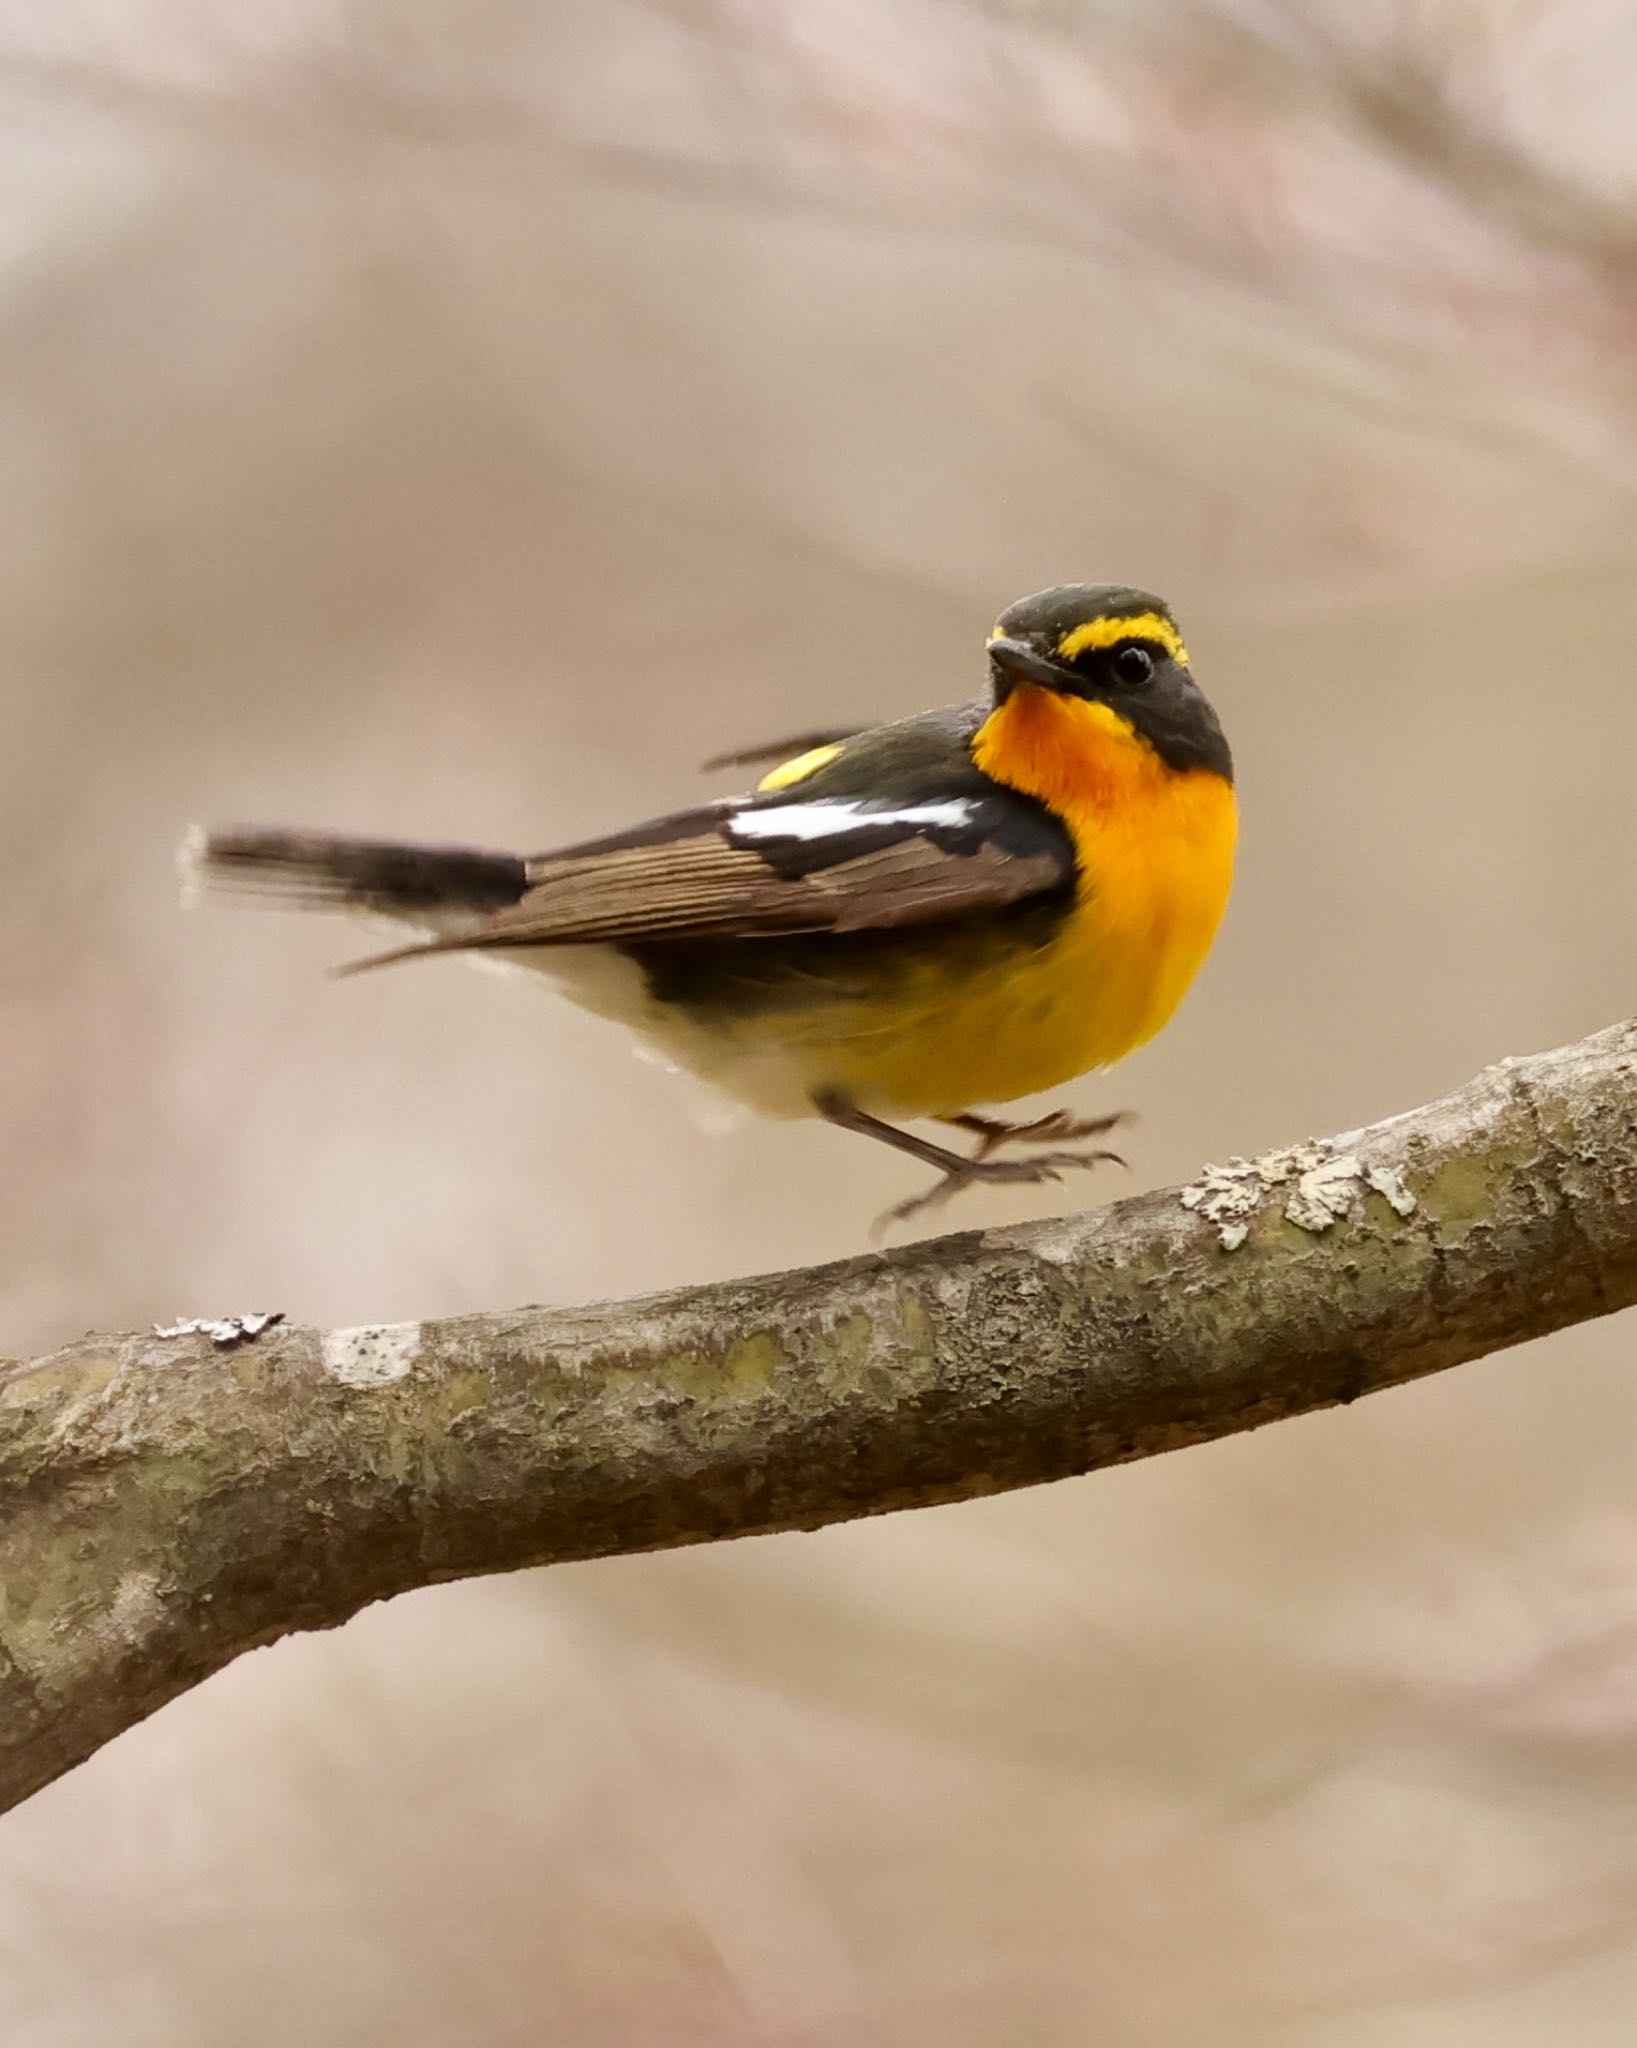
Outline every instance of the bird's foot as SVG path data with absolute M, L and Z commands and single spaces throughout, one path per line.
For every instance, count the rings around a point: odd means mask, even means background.
M 1008 1141 L 1004 1136 L 995 1139 L 986 1149 L 982 1141 L 972 1156 L 964 1159 L 952 1154 L 932 1188 L 889 1209 L 877 1221 L 874 1234 L 878 1236 L 889 1226 L 941 1206 L 967 1187 L 989 1184 L 1039 1184 L 1059 1181 L 1066 1171 L 1089 1169 L 1104 1163 L 1126 1164 L 1118 1154 L 1106 1149 L 1043 1152 L 1023 1159 L 997 1159 L 986 1155 L 996 1144 Z M 1110 1126 L 1114 1118 L 1087 1127 L 1091 1135 Z
M 871 1235 L 878 1239 L 888 1226 L 942 1205 L 965 1187 L 988 1183 L 1036 1184 L 1059 1180 L 1066 1171 L 1089 1168 L 1105 1163 L 1126 1164 L 1119 1154 L 1105 1149 L 1051 1150 L 1020 1159 L 1001 1159 L 990 1156 L 1007 1143 L 1051 1144 L 1104 1135 L 1123 1119 L 1120 1114 L 1089 1120 L 1074 1119 L 1067 1111 L 1056 1111 L 1022 1125 L 965 1113 L 942 1120 L 977 1137 L 971 1155 L 963 1155 L 865 1112 L 840 1089 L 823 1089 L 813 1095 L 813 1108 L 834 1126 L 868 1136 L 939 1170 L 940 1178 L 929 1190 L 892 1208 L 878 1218 Z
M 971 1156 L 974 1161 L 985 1161 L 996 1151 L 1009 1144 L 1059 1144 L 1103 1136 L 1128 1119 L 1128 1113 L 1122 1111 L 1095 1118 L 1076 1118 L 1067 1110 L 1056 1110 L 1021 1124 L 972 1113 L 950 1116 L 941 1121 L 975 1135 L 978 1141 Z M 1097 1160 L 1125 1160 L 1110 1152 L 1099 1152 L 1091 1156 Z

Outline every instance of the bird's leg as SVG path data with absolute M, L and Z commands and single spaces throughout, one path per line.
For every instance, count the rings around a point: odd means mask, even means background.
M 839 1090 L 821 1090 L 813 1096 L 814 1108 L 833 1125 L 870 1137 L 940 1170 L 941 1178 L 924 1194 L 911 1198 L 884 1213 L 877 1221 L 876 1230 L 942 1204 L 965 1186 L 988 1183 L 1036 1184 L 1059 1179 L 1066 1169 L 1088 1168 L 1105 1161 L 1118 1161 L 1118 1155 L 1105 1151 L 1048 1151 L 1023 1159 L 1000 1160 L 985 1156 L 982 1148 L 970 1157 L 898 1128 L 859 1109 Z
M 1103 1136 L 1127 1119 L 1128 1112 L 1117 1112 L 1097 1118 L 1079 1119 L 1066 1110 L 1056 1110 L 1028 1122 L 1016 1123 L 969 1112 L 937 1119 L 947 1125 L 974 1134 L 978 1140 L 971 1157 L 976 1160 L 986 1159 L 995 1151 L 1008 1144 L 1054 1144 Z M 1118 1155 L 1100 1153 L 1099 1157 L 1113 1158 Z

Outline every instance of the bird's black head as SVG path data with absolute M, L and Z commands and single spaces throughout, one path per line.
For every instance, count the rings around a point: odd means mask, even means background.
M 988 643 L 995 702 L 1001 705 L 1019 686 L 1031 686 L 1106 705 L 1174 769 L 1204 768 L 1231 779 L 1231 755 L 1214 711 L 1193 679 L 1187 651 L 1168 606 L 1150 593 L 1119 586 L 1062 585 L 1025 597 L 1001 614 Z

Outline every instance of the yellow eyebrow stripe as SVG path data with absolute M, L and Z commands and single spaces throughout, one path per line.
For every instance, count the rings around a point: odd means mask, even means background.
M 761 779 L 757 786 L 760 792 L 780 790 L 797 783 L 811 775 L 838 757 L 843 751 L 842 743 L 831 743 L 812 749 L 777 766 Z
M 1188 666 L 1188 653 L 1179 633 L 1170 620 L 1157 613 L 1148 612 L 1134 615 L 1106 615 L 1088 620 L 1070 630 L 1059 642 L 1055 651 L 1059 659 L 1070 660 L 1085 649 L 1108 647 L 1131 637 L 1160 644 L 1181 666 Z

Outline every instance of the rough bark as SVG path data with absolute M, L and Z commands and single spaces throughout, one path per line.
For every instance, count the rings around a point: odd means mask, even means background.
M 227 1348 L 202 1334 L 88 1337 L 46 1358 L 0 1367 L 0 1804 L 13 1804 L 242 1651 L 291 1630 L 337 1625 L 369 1601 L 461 1575 L 794 1528 L 1054 1480 L 1361 1396 L 1637 1300 L 1637 1023 L 1556 1052 L 1500 1065 L 1448 1098 L 1366 1130 L 1072 1218 L 943 1238 L 812 1270 L 728 1282 L 622 1304 L 510 1312 L 336 1333 L 281 1326 Z

